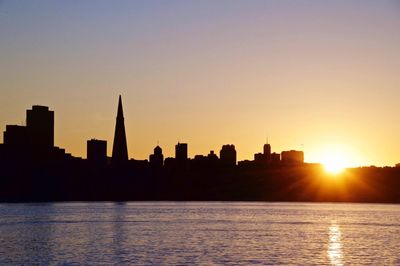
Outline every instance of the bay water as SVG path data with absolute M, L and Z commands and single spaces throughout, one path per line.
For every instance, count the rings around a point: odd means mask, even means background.
M 386 265 L 400 265 L 400 205 L 378 204 L 312 203 L 221 202 L 131 202 L 125 203 L 94 202 L 90 203 L 68 203 L 0 204 L 0 265 L 103 265 L 107 264 L 130 265 L 246 265 L 252 264 L 269 265 L 343 265 L 347 264 Z

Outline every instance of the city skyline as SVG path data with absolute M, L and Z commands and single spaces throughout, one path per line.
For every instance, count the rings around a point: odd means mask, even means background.
M 119 95 L 117 108 L 114 134 L 112 137 L 113 141 L 106 139 L 100 139 L 93 136 L 84 141 L 88 146 L 91 141 L 99 141 L 105 143 L 105 148 L 106 156 L 112 160 L 123 162 L 133 159 L 138 160 L 145 160 L 149 161 L 149 156 L 151 156 L 151 152 L 148 153 L 145 158 L 139 158 L 129 154 L 127 146 L 129 135 L 126 135 L 125 131 L 123 110 L 122 103 L 122 95 Z M 51 143 L 55 148 L 65 150 L 66 153 L 78 158 L 88 159 L 89 148 L 83 144 L 86 153 L 82 155 L 76 155 L 69 152 L 66 148 L 54 143 L 54 139 L 57 134 L 54 131 L 54 110 L 50 111 L 48 106 L 40 105 L 32 105 L 32 109 L 33 110 L 26 110 L 27 116 L 26 121 L 19 124 L 13 123 L 8 123 L 6 127 L 27 127 L 29 123 L 29 117 L 31 112 L 36 109 L 51 113 L 51 131 Z M 235 154 L 235 162 L 257 161 L 256 156 L 259 154 L 265 154 L 267 145 L 270 154 L 274 153 L 280 155 L 284 153 L 300 150 L 302 152 L 304 152 L 301 148 L 290 148 L 280 151 L 272 149 L 268 137 L 266 137 L 266 141 L 262 144 L 260 144 L 257 150 L 253 151 L 252 157 L 243 159 Z M 333 165 L 329 165 L 329 161 L 307 161 L 304 153 L 302 156 L 301 162 L 310 163 L 318 163 L 324 165 L 328 171 L 333 170 L 332 172 L 345 168 L 369 166 L 371 165 L 347 165 L 340 161 L 341 162 L 332 161 Z M 176 149 L 180 146 L 185 145 L 185 153 L 184 157 L 188 159 L 193 159 L 197 156 L 202 156 L 207 155 L 207 153 L 201 154 L 193 152 L 189 153 L 188 143 L 179 141 L 178 139 L 177 144 L 174 144 L 175 150 L 172 154 L 161 153 L 166 158 L 176 158 L 179 153 Z M 223 143 L 220 147 L 214 147 L 208 151 L 213 153 L 221 148 L 224 149 L 224 147 L 231 146 L 235 149 L 234 143 L 230 144 Z M 335 152 L 337 151 L 333 145 L 332 147 L 332 155 L 336 156 Z M 160 147 L 159 140 L 152 150 Z M 4 130 L 3 139 L 3 143 L 5 143 L 5 132 L 8 130 Z M 392 165 L 383 165 L 386 166 L 398 166 L 399 162 Z M 304 145 L 298 145 L 300 146 L 304 149 Z M 329 149 L 326 151 L 329 156 Z M 334 167 L 336 169 L 330 169 L 330 167 Z M 331 157 L 334 160 L 338 158 Z M 163 151 L 165 147 L 161 147 Z M 112 145 L 107 145 L 108 142 Z
M 208 1 L 195 2 L 171 1 L 166 5 L 158 1 L 122 1 L 117 5 L 110 5 L 105 2 L 75 4 L 66 2 L 18 3 L 14 1 L 1 1 L 0 6 L 0 32 L 2 39 L 0 50 L 1 106 L 0 131 L 10 122 L 21 124 L 27 107 L 37 104 L 46 105 L 57 111 L 55 127 L 55 143 L 75 156 L 85 157 L 87 140 L 91 138 L 103 139 L 111 143 L 114 134 L 115 110 L 115 98 L 121 93 L 124 97 L 126 130 L 130 158 L 146 159 L 158 142 L 166 157 L 173 157 L 175 144 L 180 141 L 190 143 L 189 155 L 206 154 L 211 150 L 217 150 L 226 143 L 234 143 L 238 152 L 238 160 L 251 159 L 268 137 L 277 152 L 292 149 L 304 150 L 306 162 L 321 162 L 331 150 L 350 167 L 363 165 L 392 166 L 399 162 L 400 126 L 397 122 L 400 79 L 397 69 L 400 64 L 400 56 L 396 48 L 400 46 L 400 7 L 396 1 L 347 1 L 316 3 L 305 1 L 252 1 L 248 2 Z M 113 146 L 107 145 L 109 155 Z
M 0 194 L 0 201 L 8 202 L 39 201 L 94 201 L 169 200 L 209 200 L 243 201 L 248 200 L 281 201 L 354 202 L 380 202 L 393 203 L 399 201 L 399 190 L 395 189 L 399 183 L 400 163 L 394 167 L 368 167 L 346 168 L 342 165 L 340 160 L 332 160 L 326 163 L 309 163 L 304 160 L 304 152 L 300 150 L 289 150 L 278 152 L 267 142 L 255 153 L 252 160 L 238 160 L 235 144 L 224 144 L 219 151 L 210 150 L 207 155 L 195 155 L 192 159 L 188 154 L 189 144 L 181 142 L 175 144 L 175 157 L 164 157 L 162 149 L 158 144 L 146 160 L 140 160 L 128 155 L 122 101 L 119 95 L 115 125 L 115 131 L 111 158 L 107 154 L 107 141 L 94 138 L 86 140 L 87 155 L 85 159 L 73 156 L 62 147 L 58 147 L 54 142 L 55 111 L 46 106 L 34 105 L 26 111 L 26 126 L 7 125 L 3 134 L 5 142 L 0 144 L 0 167 L 2 174 Z
M 110 157 L 107 151 L 107 140 L 93 138 L 86 140 L 86 156 L 78 157 L 72 155 L 62 147 L 58 147 L 54 142 L 54 133 L 55 114 L 54 110 L 50 110 L 48 106 L 34 105 L 26 111 L 26 125 L 7 124 L 3 136 L 4 141 L 0 145 L 4 156 L 12 158 L 15 156 L 23 160 L 30 161 L 32 156 L 38 160 L 78 159 L 78 160 L 85 159 L 89 162 L 96 165 L 113 165 L 119 167 L 127 164 L 129 160 L 135 160 L 149 163 L 150 167 L 154 168 L 159 168 L 164 166 L 164 155 L 158 142 L 154 150 L 154 154 L 149 154 L 148 159 L 142 160 L 129 156 L 127 148 L 127 140 L 124 123 L 124 118 L 122 100 L 122 96 L 119 94 L 114 136 L 112 144 L 112 153 Z M 305 164 L 303 151 L 290 150 L 279 153 L 272 151 L 268 138 L 264 145 L 261 152 L 256 151 L 252 159 L 240 161 L 237 160 L 237 152 L 234 144 L 223 144 L 219 153 L 219 157 L 216 155 L 215 150 L 210 150 L 207 156 L 200 154 L 196 154 L 191 158 L 188 154 L 188 143 L 184 143 L 178 142 L 175 146 L 175 156 L 165 158 L 168 163 L 172 159 L 178 163 L 184 163 L 189 160 L 200 161 L 204 159 L 214 161 L 220 161 L 221 165 L 228 167 L 234 167 L 237 165 L 246 165 L 248 164 L 277 166 L 282 163 L 282 166 L 293 163 L 298 164 Z

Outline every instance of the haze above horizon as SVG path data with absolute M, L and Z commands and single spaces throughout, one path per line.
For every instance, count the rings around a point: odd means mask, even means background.
M 0 55 L 1 105 L 0 130 L 4 132 L 6 124 L 22 123 L 25 117 L 25 110 L 36 104 L 49 106 L 55 113 L 55 143 L 74 155 L 86 157 L 86 140 L 92 138 L 107 139 L 110 156 L 114 131 L 118 95 L 123 94 L 124 110 L 129 156 L 138 159 L 146 159 L 159 140 L 166 156 L 173 156 L 175 144 L 179 141 L 189 143 L 189 155 L 206 154 L 211 150 L 218 151 L 223 144 L 235 144 L 239 160 L 252 159 L 254 153 L 260 152 L 267 136 L 274 152 L 292 149 L 304 150 L 306 162 L 320 162 L 322 158 L 331 156 L 346 157 L 347 166 L 370 165 L 393 165 L 399 162 L 400 140 L 399 106 L 400 92 L 400 30 L 400 3 L 395 1 L 283 1 L 121 1 L 112 4 L 108 1 L 84 2 L 24 1 L 0 1 Z

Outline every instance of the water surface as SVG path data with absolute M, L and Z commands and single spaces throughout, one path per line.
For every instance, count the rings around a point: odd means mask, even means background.
M 332 265 L 355 264 L 400 265 L 400 205 L 362 204 L 273 203 L 177 202 L 141 202 L 139 203 L 66 203 L 44 204 L 0 204 L 0 264 L 63 264 L 67 265 L 94 264 L 199 264 L 205 265 L 222 264 L 283 264 Z

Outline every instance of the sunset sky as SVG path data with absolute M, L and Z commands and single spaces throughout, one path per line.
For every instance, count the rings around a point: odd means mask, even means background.
M 273 151 L 304 149 L 306 162 L 319 162 L 331 154 L 342 157 L 348 166 L 371 165 L 393 165 L 400 162 L 400 1 L 352 0 L 326 1 L 299 0 L 251 1 L 224 0 L 178 1 L 6 1 L 0 1 L 0 130 L 4 131 L 7 124 L 25 124 L 25 110 L 36 104 L 49 106 L 55 113 L 55 143 L 74 155 L 86 157 L 86 141 L 91 138 L 106 139 L 111 153 L 119 93 L 123 100 L 129 157 L 146 160 L 158 141 L 166 156 L 174 156 L 174 146 L 178 141 L 189 143 L 189 155 L 206 154 L 211 150 L 218 152 L 223 144 L 235 144 L 239 160 L 252 159 L 255 152 L 261 152 L 267 136 Z

